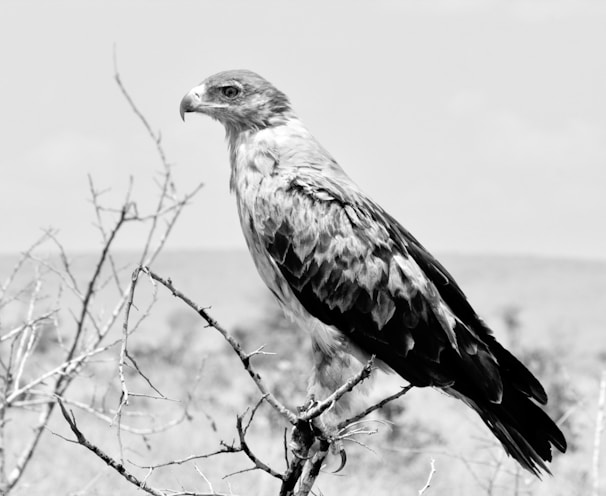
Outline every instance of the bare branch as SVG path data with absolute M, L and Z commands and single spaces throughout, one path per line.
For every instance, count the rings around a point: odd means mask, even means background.
M 307 496 L 310 492 L 318 476 L 326 458 L 330 446 L 329 442 L 323 439 L 320 439 L 319 447 L 314 453 L 310 461 L 305 464 L 304 470 L 301 479 L 300 486 L 295 495 L 298 496 Z
M 145 381 L 150 387 L 152 389 L 158 394 L 161 399 L 168 399 L 151 381 L 143 372 L 133 357 L 129 353 L 126 348 L 125 354 L 137 372 Z
M 262 397 L 251 411 L 249 420 L 245 426 L 243 426 L 243 418 L 246 414 L 246 412 L 242 415 L 237 416 L 237 421 L 236 425 L 241 449 L 253 463 L 256 469 L 262 470 L 276 478 L 283 481 L 283 475 L 276 472 L 263 462 L 252 452 L 245 439 L 246 433 L 260 404 L 266 398 Z
M 8 332 L 0 337 L 0 343 L 8 340 L 14 337 L 24 331 L 25 329 L 33 327 L 44 321 L 49 319 L 58 312 L 58 309 L 54 309 L 44 313 L 37 317 L 31 320 L 29 320 Z
M 67 361 L 71 361 L 76 352 L 77 347 L 81 336 L 89 306 L 90 301 L 94 293 L 96 284 L 102 268 L 116 235 L 125 221 L 129 206 L 125 205 L 118 220 L 114 226 L 103 248 L 99 259 L 97 263 L 93 274 L 89 281 L 82 306 L 81 312 L 78 321 L 75 336 L 67 356 Z M 66 376 L 60 376 L 55 387 L 56 393 L 61 394 L 66 386 Z
M 60 377 L 72 377 L 73 372 L 75 372 L 82 363 L 120 343 L 122 340 L 116 340 L 107 344 L 83 353 L 72 359 L 64 362 L 33 380 L 29 383 L 16 390 L 5 398 L 5 404 L 10 405 L 20 396 L 39 384 L 56 375 Z M 62 396 L 56 392 L 54 393 L 58 396 Z
M 604 418 L 606 406 L 606 370 L 603 370 L 601 376 L 599 391 L 598 406 L 597 410 L 592 463 L 592 496 L 598 496 L 599 494 L 600 479 L 599 470 L 599 462 L 601 447 L 601 439 L 604 426 Z
M 14 379 L 14 389 L 18 389 L 25 367 L 27 361 L 32 351 L 36 335 L 37 325 L 26 327 L 25 331 L 21 335 L 20 344 L 17 350 L 16 358 L 17 370 Z M 27 321 L 33 321 L 33 315 L 42 285 L 42 281 L 39 275 L 36 278 L 36 282 L 35 287 L 31 295 L 26 318 Z M 29 330 L 29 336 L 27 331 L 27 330 Z
M 198 305 L 185 295 L 175 288 L 170 279 L 165 279 L 155 273 L 146 267 L 140 267 L 136 270 L 145 271 L 150 277 L 169 289 L 174 296 L 180 299 L 197 312 L 207 323 L 211 327 L 218 331 L 229 344 L 239 357 L 244 367 L 265 399 L 274 409 L 288 420 L 292 425 L 296 424 L 298 420 L 296 415 L 279 402 L 269 390 L 260 376 L 252 367 L 250 363 L 250 358 L 243 350 L 240 344 L 214 319 L 209 315 L 205 308 Z
M 299 416 L 300 420 L 307 421 L 318 417 L 337 402 L 341 397 L 352 390 L 364 380 L 370 376 L 374 362 L 375 356 L 373 355 L 359 372 L 353 376 L 344 384 L 331 394 L 329 397 L 313 406 Z
M 144 435 L 157 434 L 166 431 L 188 419 L 189 415 L 185 407 L 181 415 L 169 421 L 150 428 L 138 428 L 121 423 L 120 428 L 124 431 L 138 435 Z M 111 417 L 96 409 L 91 406 L 81 402 L 62 397 L 61 399 L 63 403 L 73 406 L 85 411 L 109 424 L 113 423 L 115 417 Z M 43 400 L 47 402 L 56 401 L 56 397 L 51 398 L 53 399 Z M 142 467 L 146 469 L 150 467 Z M 152 414 L 152 420 L 154 417 Z
M 0 289 L 0 309 L 15 301 L 20 304 L 24 296 L 30 299 L 26 317 L 9 331 L 3 329 L 0 341 L 9 343 L 8 352 L 0 357 L 0 369 L 4 375 L 2 397 L 0 403 L 0 492 L 10 491 L 21 478 L 35 451 L 57 403 L 48 398 L 62 397 L 74 379 L 84 376 L 85 367 L 114 346 L 121 344 L 122 385 L 126 392 L 123 396 L 124 403 L 131 397 L 141 397 L 168 400 L 142 371 L 134 357 L 128 353 L 128 336 L 138 329 L 156 300 L 156 292 L 146 311 L 123 334 L 123 339 L 107 343 L 107 338 L 128 300 L 134 283 L 124 289 L 124 278 L 115 263 L 112 252 L 115 240 L 125 224 L 133 221 L 149 223 L 141 261 L 150 264 L 161 251 L 183 209 L 200 189 L 201 184 L 182 197 L 177 197 L 169 165 L 161 146 L 160 133 L 154 133 L 127 93 L 116 70 L 116 80 L 123 94 L 152 137 L 163 166 L 158 202 L 152 213 L 140 215 L 131 197 L 133 186 L 132 178 L 120 209 L 104 208 L 100 202 L 102 191 L 96 189 L 90 176 L 89 184 L 98 227 L 103 243 L 92 272 L 81 290 L 66 251 L 54 233 L 49 230 L 23 254 Z M 37 355 L 39 343 L 49 344 L 40 340 L 45 320 L 56 317 L 62 292 L 65 286 L 79 299 L 78 312 L 66 307 L 66 313 L 73 316 L 74 331 L 63 334 L 55 324 L 59 346 L 40 361 L 34 360 Z M 33 427 L 31 436 L 5 436 L 7 413 L 12 407 L 40 411 L 40 417 Z M 93 305 L 99 301 L 98 296 L 113 279 L 120 294 L 112 312 L 107 316 L 97 316 Z M 128 392 L 124 375 L 125 359 L 159 396 Z M 50 275 L 59 277 L 59 286 L 56 309 L 45 308 L 40 316 L 37 308 L 47 296 L 41 293 L 43 277 Z M 158 432 L 191 417 L 187 410 L 189 398 L 181 416 L 159 427 L 152 425 L 151 429 L 119 425 L 118 433 L 125 431 L 143 435 Z M 17 276 L 29 260 L 36 262 L 35 269 L 45 268 L 33 283 L 24 284 L 17 292 L 12 289 Z M 35 255 L 35 250 L 49 239 L 58 249 L 60 263 L 52 263 Z M 6 446 L 5 439 L 19 439 L 13 464 L 5 477 Z M 65 399 L 66 404 L 72 404 L 107 422 L 108 416 L 94 408 L 94 401 L 87 405 Z M 112 217 L 111 228 L 104 227 L 106 214 Z M 30 394 L 46 396 L 46 399 L 31 398 Z M 105 273 L 109 265 L 110 274 Z
M 101 449 L 87 440 L 83 433 L 79 430 L 73 413 L 70 414 L 59 398 L 58 402 L 64 418 L 75 436 L 78 443 L 94 453 L 98 457 L 104 461 L 109 466 L 115 470 L 123 477 L 132 484 L 140 488 L 146 492 L 155 496 L 165 496 L 165 494 L 151 487 L 144 482 L 140 480 L 132 474 L 120 463 L 101 450 Z
M 41 413 L 37 424 L 34 428 L 34 435 L 30 440 L 23 448 L 13 468 L 7 478 L 6 487 L 7 491 L 9 491 L 15 486 L 22 476 L 25 469 L 31 459 L 40 440 L 42 434 L 49 421 L 52 410 L 51 405 L 47 405 Z
M 435 459 L 431 457 L 430 468 L 430 472 L 428 476 L 428 478 L 424 487 L 419 490 L 418 495 L 421 496 L 426 493 L 426 491 L 430 488 L 432 480 L 433 477 L 436 471 L 435 466 Z
M 356 415 L 339 423 L 337 426 L 337 430 L 341 430 L 367 416 L 371 413 L 381 408 L 390 402 L 395 400 L 404 395 L 414 386 L 408 385 L 396 393 L 393 394 L 373 405 Z
M 103 243 L 107 245 L 108 235 L 103 225 L 102 212 L 102 208 L 98 201 L 98 199 L 101 193 L 95 189 L 92 177 L 89 173 L 88 175 L 89 189 L 91 194 L 91 198 L 94 208 L 97 220 L 97 226 L 101 235 Z M 113 257 L 110 252 L 108 255 L 108 259 L 111 269 L 113 278 L 119 291 L 122 292 L 121 284 Z M 128 186 L 126 197 L 123 203 L 123 206 L 128 205 L 136 206 L 130 202 L 133 184 L 132 175 L 129 179 L 129 188 Z
M 195 460 L 210 458 L 220 454 L 231 453 L 235 453 L 240 452 L 239 448 L 224 444 L 223 444 L 221 449 L 215 451 L 210 453 L 198 455 L 191 455 L 187 457 L 179 459 L 153 465 L 138 465 L 132 462 L 132 463 L 140 468 L 150 469 L 153 470 L 170 466 L 177 465 L 181 465 L 189 462 Z
M 72 272 L 70 263 L 62 243 L 60 243 L 56 236 L 54 232 L 49 232 L 48 235 L 58 249 L 63 266 L 64 272 L 69 279 L 75 290 L 75 292 L 80 293 L 77 282 Z
M 42 236 L 31 245 L 22 255 L 18 261 L 14 266 L 12 271 L 0 288 L 0 308 L 6 304 L 5 296 L 8 289 L 11 285 L 14 279 L 29 256 L 29 254 L 35 250 L 39 246 L 46 241 L 49 236 L 50 230 L 44 232 Z
M 114 56 L 113 60 L 114 64 L 114 78 L 119 88 L 131 109 L 139 119 L 142 124 L 156 145 L 156 149 L 164 167 L 169 168 L 168 163 L 163 149 L 161 145 L 161 139 L 160 135 L 154 132 L 146 118 L 138 108 L 130 95 L 123 85 L 118 69 L 117 62 L 116 52 L 114 48 Z

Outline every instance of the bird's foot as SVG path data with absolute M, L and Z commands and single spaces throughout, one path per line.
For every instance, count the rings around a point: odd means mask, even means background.
M 347 457 L 342 438 L 342 433 L 336 430 L 337 421 L 330 412 L 325 412 L 322 416 L 307 420 L 300 420 L 298 424 L 293 428 L 289 445 L 289 447 L 294 457 L 301 461 L 311 460 L 318 451 L 325 450 L 328 443 L 328 448 L 329 454 L 333 456 L 338 455 L 340 460 L 339 467 L 332 473 L 337 473 L 344 469 L 347 462 Z M 313 408 L 318 404 L 313 394 L 310 394 L 303 405 L 297 408 L 298 413 L 301 415 Z
M 301 460 L 309 459 L 313 454 L 309 454 L 316 437 L 312 423 L 308 421 L 299 420 L 298 424 L 292 429 L 291 438 L 289 443 L 289 447 L 295 457 Z M 314 407 L 317 403 L 313 394 L 310 394 L 306 399 L 305 403 L 297 408 L 297 412 L 301 416 L 310 409 Z
M 324 420 L 320 417 L 313 420 L 314 429 L 317 433 L 317 436 L 323 438 L 328 442 L 330 455 L 334 456 L 338 455 L 340 459 L 340 463 L 337 469 L 331 472 L 333 473 L 337 473 L 344 469 L 347 462 L 347 457 L 341 434 L 334 426 Z
M 306 412 L 312 408 L 317 405 L 318 402 L 315 399 L 315 398 L 314 394 L 309 394 L 305 402 L 302 406 L 297 407 L 298 414 L 302 414 Z
M 335 474 L 338 473 L 346 467 L 347 461 L 347 456 L 346 451 L 344 447 L 342 439 L 337 439 L 330 443 L 330 448 L 332 455 L 340 455 L 340 464 L 338 468 L 331 472 Z

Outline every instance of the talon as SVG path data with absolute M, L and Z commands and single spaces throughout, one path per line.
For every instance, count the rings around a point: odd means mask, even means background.
M 336 470 L 331 473 L 335 474 L 338 473 L 342 470 L 343 470 L 346 465 L 347 461 L 347 457 L 346 452 L 344 448 L 341 448 L 339 452 L 341 460 L 341 464 L 340 465 Z
M 312 393 L 307 399 L 305 403 L 301 406 L 297 407 L 297 409 L 299 413 L 303 413 L 315 406 L 318 402 L 315 399 L 314 395 Z

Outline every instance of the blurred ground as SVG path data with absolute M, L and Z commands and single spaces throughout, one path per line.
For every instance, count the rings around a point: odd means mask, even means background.
M 518 472 L 514 464 L 504 458 L 480 421 L 465 406 L 432 390 L 414 390 L 379 416 L 380 420 L 393 422 L 393 426 L 372 424 L 380 433 L 361 440 L 369 449 L 352 443 L 348 445 L 349 464 L 339 475 L 323 474 L 317 487 L 324 494 L 416 494 L 427 478 L 431 456 L 435 458 L 437 471 L 429 494 L 475 495 L 491 494 L 574 495 L 588 492 L 599 373 L 606 365 L 606 262 L 512 257 L 446 255 L 439 258 L 458 281 L 478 311 L 492 327 L 500 340 L 524 357 L 551 392 L 553 415 L 566 415 L 564 426 L 572 444 L 571 452 L 556 459 L 551 468 L 555 476 L 540 483 Z M 128 344 L 143 371 L 166 396 L 184 402 L 191 394 L 190 419 L 167 432 L 143 437 L 124 434 L 125 458 L 142 466 L 218 449 L 220 439 L 230 443 L 235 434 L 235 417 L 259 396 L 232 351 L 212 329 L 207 329 L 193 311 L 161 289 L 154 311 Z M 245 252 L 166 252 L 152 268 L 162 276 L 171 278 L 175 286 L 201 305 L 210 307 L 211 315 L 236 334 L 248 351 L 263 345 L 276 355 L 261 356 L 255 364 L 283 401 L 293 409 L 302 402 L 309 365 L 305 334 L 295 331 L 283 320 Z M 48 433 L 16 494 L 134 494 L 138 492 L 82 448 Z M 222 455 L 196 463 L 218 492 L 252 495 L 276 494 L 276 482 L 264 473 L 248 472 L 222 480 L 224 475 L 250 466 L 241 455 Z M 117 405 L 119 388 L 116 378 L 117 349 L 102 361 L 91 365 L 69 391 L 69 397 Z M 262 407 L 251 431 L 250 445 L 263 460 L 281 469 L 283 462 L 281 419 Z M 150 479 L 156 486 L 203 491 L 208 487 L 190 464 L 156 471 Z M 114 456 L 118 449 L 115 428 L 81 411 L 75 411 L 81 429 Z M 129 410 L 150 413 L 158 423 L 174 418 L 180 410 L 174 404 L 141 398 L 132 401 Z M 378 398 L 395 391 L 401 382 L 394 376 L 379 375 L 373 384 Z M 94 257 L 83 255 L 73 259 L 75 273 L 84 281 L 94 266 Z M 104 291 L 97 305 L 99 311 L 109 311 L 118 293 Z M 8 275 L 16 257 L 0 257 L 0 281 Z M 115 260 L 129 274 L 137 257 L 123 254 Z M 140 309 L 150 294 L 142 280 L 135 302 Z M 56 413 L 51 429 L 69 437 L 65 423 Z M 12 420 L 27 430 L 28 413 Z M 140 378 L 132 376 L 133 390 L 145 387 Z M 63 327 L 70 328 L 68 307 L 61 319 Z M 18 315 L 4 315 L 2 325 L 9 325 Z M 148 420 L 135 417 L 127 421 L 132 425 L 144 424 Z M 50 341 L 44 353 L 51 355 L 54 342 Z M 19 439 L 6 439 L 8 448 Z M 143 476 L 145 469 L 132 469 Z M 41 365 L 47 357 L 39 356 Z

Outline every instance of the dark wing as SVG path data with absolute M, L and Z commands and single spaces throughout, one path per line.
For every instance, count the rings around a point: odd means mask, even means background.
M 396 235 L 407 241 L 407 251 L 435 286 L 443 300 L 456 316 L 457 320 L 464 325 L 467 330 L 473 333 L 475 337 L 486 343 L 502 368 L 506 368 L 509 381 L 519 390 L 543 404 L 547 404 L 547 396 L 541 384 L 517 358 L 496 341 L 491 331 L 479 317 L 471 306 L 463 292 L 449 272 L 404 228 L 395 219 L 385 212 L 381 211 L 388 224 L 395 229 Z
M 323 322 L 336 328 L 368 354 L 373 354 L 414 385 L 439 387 L 464 401 L 475 410 L 503 445 L 505 450 L 531 472 L 548 471 L 544 461 L 551 461 L 551 445 L 565 452 L 567 442 L 558 427 L 530 398 L 544 404 L 548 399 L 541 384 L 516 358 L 499 344 L 469 304 L 465 296 L 450 274 L 399 223 L 344 180 L 312 173 L 294 178 L 285 186 L 267 195 L 259 195 L 255 207 L 254 225 L 261 242 L 299 301 L 309 313 Z
M 491 401 L 499 401 L 502 394 L 502 384 L 497 360 L 484 341 L 488 336 L 484 326 L 477 331 L 474 326 L 479 320 L 451 276 L 392 218 L 379 207 L 344 183 L 311 175 L 292 179 L 288 185 L 270 195 L 259 196 L 255 208 L 255 228 L 263 244 L 298 299 L 308 312 L 326 324 L 336 327 L 367 353 L 375 355 L 414 385 L 448 387 L 459 381 L 469 381 Z M 537 382 L 538 396 L 541 400 L 544 394 Z

